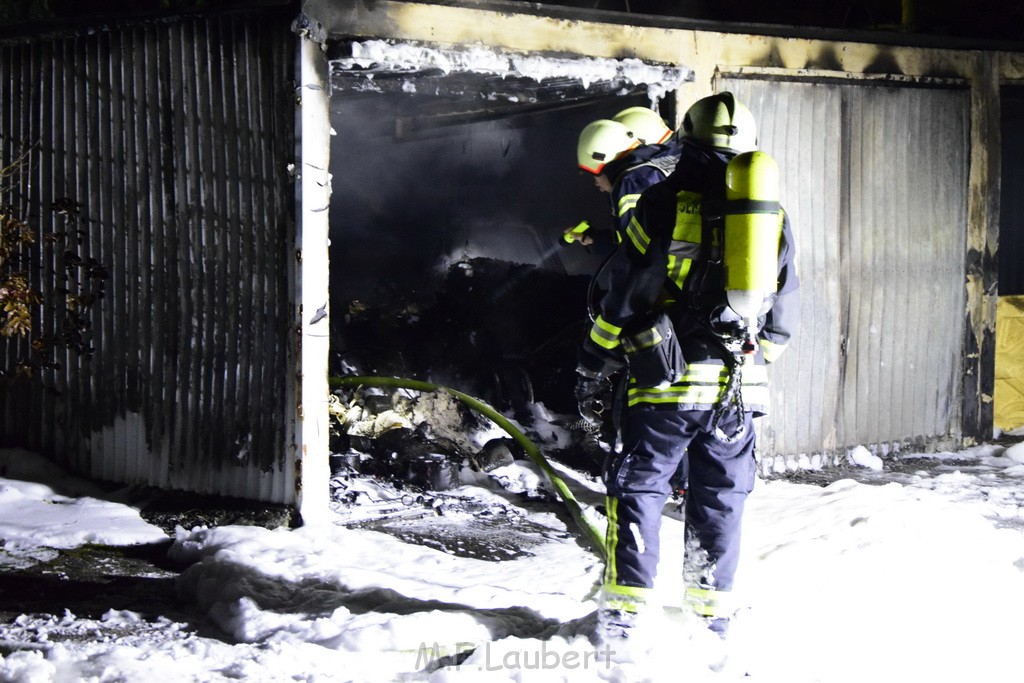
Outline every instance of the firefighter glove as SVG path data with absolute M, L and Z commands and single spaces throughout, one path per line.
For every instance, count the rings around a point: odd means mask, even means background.
M 577 372 L 587 377 L 607 377 L 625 366 L 625 360 L 620 352 L 612 351 L 599 347 L 588 338 L 584 340 L 578 352 L 577 361 Z
M 600 395 L 608 388 L 607 380 L 598 375 L 593 375 L 589 373 L 580 372 L 577 377 L 577 382 L 575 390 L 579 413 L 588 431 L 595 431 L 600 428 L 604 409 L 604 403 Z

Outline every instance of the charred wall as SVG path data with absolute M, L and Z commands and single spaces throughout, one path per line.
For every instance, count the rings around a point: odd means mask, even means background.
M 23 207 L 41 236 L 61 232 L 69 223 L 46 208 L 63 201 L 77 208 L 80 248 L 110 273 L 104 299 L 98 304 L 88 340 L 90 354 L 67 353 L 37 375 L 5 385 L 0 396 L 0 443 L 35 449 L 98 479 L 285 501 L 293 495 L 284 466 L 286 372 L 291 311 L 287 266 L 294 242 L 291 181 L 287 170 L 294 139 L 294 36 L 281 13 L 244 13 L 104 25 L 6 41 L 0 49 L 0 168 L 25 153 L 24 171 L 11 178 L 3 201 Z M 37 249 L 37 287 L 51 294 L 69 268 L 64 256 Z M 60 319 L 44 316 L 35 320 L 34 336 L 58 334 Z M 6 369 L 14 367 L 20 352 L 15 339 L 0 345 Z

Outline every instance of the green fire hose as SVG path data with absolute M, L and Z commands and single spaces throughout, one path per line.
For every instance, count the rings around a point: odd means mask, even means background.
M 361 386 L 400 388 L 424 392 L 445 391 L 463 402 L 467 407 L 480 413 L 494 422 L 519 443 L 530 458 L 543 472 L 583 533 L 585 539 L 600 556 L 605 557 L 605 548 L 601 532 L 584 516 L 581 506 L 567 486 L 540 451 L 515 425 L 489 405 L 467 394 L 451 388 L 416 380 L 385 377 L 330 377 L 329 382 L 331 388 L 355 388 Z

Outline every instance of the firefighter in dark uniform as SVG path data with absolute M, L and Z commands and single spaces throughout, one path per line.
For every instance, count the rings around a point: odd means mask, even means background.
M 659 530 L 671 478 L 685 458 L 689 463 L 689 485 L 685 503 L 687 582 L 685 601 L 714 631 L 724 634 L 730 612 L 728 600 L 739 558 L 741 516 L 756 476 L 754 418 L 768 411 L 767 363 L 780 357 L 799 319 L 798 280 L 795 270 L 793 237 L 787 216 L 777 202 L 778 170 L 774 165 L 775 199 L 734 197 L 761 183 L 756 176 L 768 174 L 775 161 L 757 149 L 753 115 L 727 91 L 698 101 L 688 110 L 678 133 L 682 155 L 672 175 L 643 193 L 621 243 L 627 266 L 616 271 L 579 353 L 577 396 L 583 420 L 600 421 L 599 402 L 607 377 L 625 365 L 629 371 L 628 409 L 621 451 L 608 457 L 603 470 L 607 493 L 607 559 L 598 624 L 606 637 L 625 637 L 652 590 L 660 554 Z
M 578 167 L 593 178 L 596 187 L 609 196 L 612 220 L 610 229 L 591 229 L 585 224 L 566 230 L 564 236 L 567 242 L 577 241 L 585 246 L 593 245 L 606 255 L 592 278 L 587 297 L 587 306 L 591 321 L 594 315 L 594 304 L 607 289 L 615 271 L 625 268 L 627 263 L 621 244 L 625 238 L 636 204 L 644 190 L 666 178 L 675 167 L 679 159 L 678 143 L 672 130 L 656 112 L 646 107 L 636 106 L 621 110 L 610 119 L 602 119 L 591 122 L 580 133 L 577 146 Z M 617 375 L 614 387 L 609 384 L 607 393 L 601 400 L 616 409 L 607 411 L 605 424 L 607 440 L 616 441 L 625 386 L 621 375 Z M 593 425 L 585 431 L 584 448 L 602 456 L 601 426 Z M 685 479 L 685 472 L 681 472 L 679 479 Z
M 601 119 L 588 124 L 580 134 L 577 147 L 578 168 L 592 175 L 599 190 L 609 194 L 612 217 L 612 236 L 615 246 L 623 241 L 641 193 L 648 187 L 664 179 L 671 173 L 679 159 L 678 147 L 672 131 L 654 110 L 637 106 L 618 112 L 612 119 Z M 565 231 L 566 239 L 578 241 L 586 245 L 593 244 L 595 237 L 593 230 L 576 232 L 571 228 Z M 598 236 L 607 232 L 597 231 Z

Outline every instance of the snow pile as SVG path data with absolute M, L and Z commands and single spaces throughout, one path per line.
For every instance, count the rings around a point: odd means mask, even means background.
M 522 511 L 522 517 L 563 542 L 540 542 L 530 547 L 530 553 L 505 561 L 475 559 L 408 543 L 376 531 L 330 527 L 272 531 L 259 528 L 228 527 L 178 532 L 171 554 L 175 560 L 192 564 L 180 577 L 179 589 L 236 641 L 246 643 L 312 643 L 331 651 L 367 654 L 375 675 L 352 680 L 387 681 L 412 674 L 440 658 L 494 644 L 523 640 L 533 645 L 548 643 L 562 624 L 576 622 L 594 610 L 587 597 L 600 576 L 601 562 L 572 539 L 561 520 L 551 512 Z M 484 503 L 504 500 L 497 491 L 470 484 L 446 493 L 450 497 L 474 498 Z M 538 484 L 524 465 L 518 464 L 494 470 L 497 477 Z M 558 638 L 561 648 L 575 651 L 592 650 L 586 638 Z M 452 519 L 438 518 L 435 525 L 452 524 Z
M 737 595 L 741 606 L 727 645 L 680 611 L 682 524 L 666 516 L 663 523 L 663 558 L 657 593 L 664 607 L 649 614 L 630 652 L 603 652 L 588 641 L 596 607 L 592 592 L 603 564 L 574 539 L 530 464 L 519 461 L 488 476 L 476 473 L 448 495 L 514 508 L 537 529 L 535 545 L 512 559 L 473 557 L 407 542 L 382 532 L 331 525 L 290 530 L 232 526 L 177 531 L 171 554 L 189 565 L 178 578 L 179 593 L 232 642 L 199 636 L 179 619 L 114 610 L 95 620 L 67 614 L 13 616 L 0 629 L 0 680 L 347 681 L 374 683 L 398 680 L 453 683 L 485 681 L 758 681 L 791 683 L 917 680 L 1009 681 L 1019 679 L 1018 640 L 1024 628 L 1024 526 L 1006 523 L 1024 507 L 1016 452 L 991 450 L 937 456 L 935 475 L 923 470 L 898 483 L 871 485 L 844 479 L 822 487 L 778 481 L 759 482 L 748 503 Z M 51 517 L 34 516 L 37 538 L 51 538 L 81 513 L 103 509 L 83 498 L 51 505 Z M 600 484 L 561 465 L 557 469 L 588 513 L 593 514 L 603 495 Z M 23 537 L 27 522 L 3 518 L 0 539 Z M 3 483 L 26 497 L 52 498 L 38 485 Z M 473 519 L 436 517 L 437 523 L 474 525 Z
M 204 681 L 293 681 L 295 672 L 301 669 L 303 680 L 334 681 L 339 670 L 349 671 L 354 682 L 367 664 L 345 653 L 334 653 L 314 645 L 265 643 L 258 646 L 229 644 L 190 633 L 186 624 L 173 622 L 162 617 L 148 621 L 135 612 L 111 610 L 98 619 L 81 618 L 69 612 L 57 617 L 23 615 L 2 630 L 4 651 L 22 649 L 0 657 L 0 680 L 23 683 L 86 681 L 165 681 L 169 682 Z
M 161 529 L 142 520 L 137 510 L 124 505 L 88 498 L 70 498 L 56 494 L 48 486 L 0 479 L 0 525 L 4 530 L 5 549 L 49 547 L 54 548 L 70 548 L 88 543 L 104 545 L 129 545 L 165 541 L 167 536 Z
M 850 451 L 847 457 L 849 463 L 855 466 L 868 468 L 877 471 L 882 471 L 883 467 L 883 462 L 881 458 L 871 453 L 868 449 L 863 446 L 857 446 Z
M 1024 464 L 1024 442 L 1013 445 L 1001 454 L 1007 458 L 1018 464 Z
M 1012 652 L 1024 626 L 1024 535 L 1014 530 L 998 529 L 980 515 L 964 511 L 931 492 L 895 484 L 874 487 L 843 479 L 823 489 L 778 482 L 761 487 L 748 506 L 744 558 L 737 581 L 751 608 L 741 617 L 742 627 L 755 637 L 762 674 L 773 680 L 809 681 L 912 680 L 1006 680 L 1012 668 L 1004 653 Z M 799 641 L 799 657 L 790 656 Z
M 500 562 L 457 557 L 437 550 L 409 545 L 388 535 L 359 529 L 305 527 L 291 531 L 244 527 L 224 527 L 179 533 L 171 554 L 175 560 L 194 563 L 181 577 L 180 588 L 202 606 L 212 608 L 219 603 L 235 602 L 244 595 L 276 608 L 304 606 L 314 594 L 323 605 L 331 600 L 347 602 L 377 594 L 384 603 L 399 594 L 408 600 L 454 606 L 479 612 L 534 606 L 537 620 L 578 618 L 587 612 L 582 600 L 596 580 L 600 562 L 575 542 L 552 544 L 535 549 L 533 557 Z M 564 525 L 550 513 L 534 517 L 556 529 L 564 529 Z
M 997 526 L 1024 529 L 1024 464 L 1019 463 L 1024 451 L 1024 441 L 1005 449 L 995 446 L 978 446 L 959 453 L 941 453 L 928 456 L 952 464 L 938 466 L 934 472 L 917 472 L 909 480 L 909 484 L 917 488 L 927 489 L 942 495 L 945 500 L 955 501 L 960 509 L 971 510 L 995 522 Z
M 0 449 L 0 467 L 7 475 L 19 478 L 0 478 L 0 528 L 3 542 L 0 548 L 0 567 L 27 567 L 55 556 L 51 549 L 76 547 L 87 543 L 117 546 L 154 543 L 168 540 L 160 528 L 145 522 L 135 508 L 90 497 L 70 497 L 56 493 L 54 487 L 99 493 L 95 486 L 69 476 L 66 472 L 37 455 L 20 449 Z M 49 480 L 51 484 L 37 483 Z

